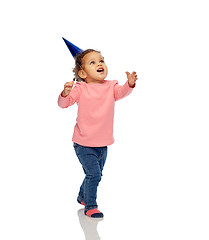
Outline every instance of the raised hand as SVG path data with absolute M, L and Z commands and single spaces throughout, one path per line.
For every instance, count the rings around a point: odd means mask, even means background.
M 73 87 L 74 83 L 73 81 L 69 82 L 66 82 L 64 86 L 64 89 L 61 94 L 64 98 L 65 96 L 66 98 L 67 94 L 68 96 L 71 91 Z
M 137 79 L 138 79 L 137 76 L 136 72 L 132 72 L 131 74 L 128 72 L 126 72 L 126 73 L 128 80 L 129 86 L 132 87 L 134 86 Z

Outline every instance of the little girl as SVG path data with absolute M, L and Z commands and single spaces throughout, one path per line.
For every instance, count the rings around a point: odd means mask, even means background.
M 92 49 L 89 49 L 79 54 L 75 59 L 75 65 L 74 72 L 77 82 L 73 89 L 74 82 L 68 82 L 64 85 L 64 89 L 58 99 L 58 105 L 62 108 L 66 108 L 72 105 L 76 102 L 78 106 L 77 118 L 73 136 L 74 148 L 77 156 L 83 168 L 85 175 L 85 177 L 80 189 L 77 200 L 80 204 L 85 205 L 85 215 L 95 218 L 99 218 L 103 217 L 103 213 L 99 211 L 96 200 L 97 198 L 97 188 L 101 179 L 103 169 L 107 155 L 107 146 L 113 144 L 114 140 L 113 135 L 113 122 L 115 101 L 123 98 L 129 95 L 135 86 L 137 78 L 136 72 L 126 72 L 127 76 L 127 82 L 121 87 L 116 80 L 111 81 L 105 80 L 108 70 L 101 53 Z

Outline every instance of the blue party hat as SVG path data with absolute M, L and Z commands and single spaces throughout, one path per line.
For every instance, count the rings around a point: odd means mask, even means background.
M 64 38 L 63 39 L 65 42 L 69 50 L 74 58 L 78 55 L 83 52 L 83 50 L 73 44 Z

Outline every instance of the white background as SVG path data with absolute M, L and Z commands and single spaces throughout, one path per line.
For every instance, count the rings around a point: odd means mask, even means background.
M 166 239 L 198 239 L 205 240 L 209 238 L 209 192 L 209 149 L 209 116 L 208 112 L 209 100 L 209 10 L 206 0 L 188 0 L 96 1 L 51 1 L 41 0 L 32 1 L 1 1 L 0 8 L 0 21 L 1 25 L 0 52 L 1 63 L 0 80 L 1 127 L 0 176 L 0 239 L 40 239 L 85 239 L 77 214 L 80 207 L 76 202 L 77 193 L 83 177 L 82 169 L 75 155 L 71 140 L 76 117 L 77 105 L 67 109 L 60 109 L 57 104 L 58 95 L 62 91 L 64 83 L 73 79 L 73 59 L 61 37 L 64 37 L 82 49 L 92 48 L 101 50 L 109 69 L 108 80 L 118 79 L 121 86 L 126 80 L 125 71 L 137 71 L 139 79 L 136 87 L 130 96 L 116 103 L 114 134 L 116 142 L 110 147 L 103 178 L 98 191 L 98 203 L 105 216 L 104 220 L 98 224 L 98 231 L 101 239 Z

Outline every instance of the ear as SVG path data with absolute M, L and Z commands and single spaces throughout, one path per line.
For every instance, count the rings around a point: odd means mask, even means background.
M 81 69 L 81 71 L 80 69 L 78 73 L 79 77 L 80 77 L 84 79 L 88 76 L 87 75 L 83 69 Z

